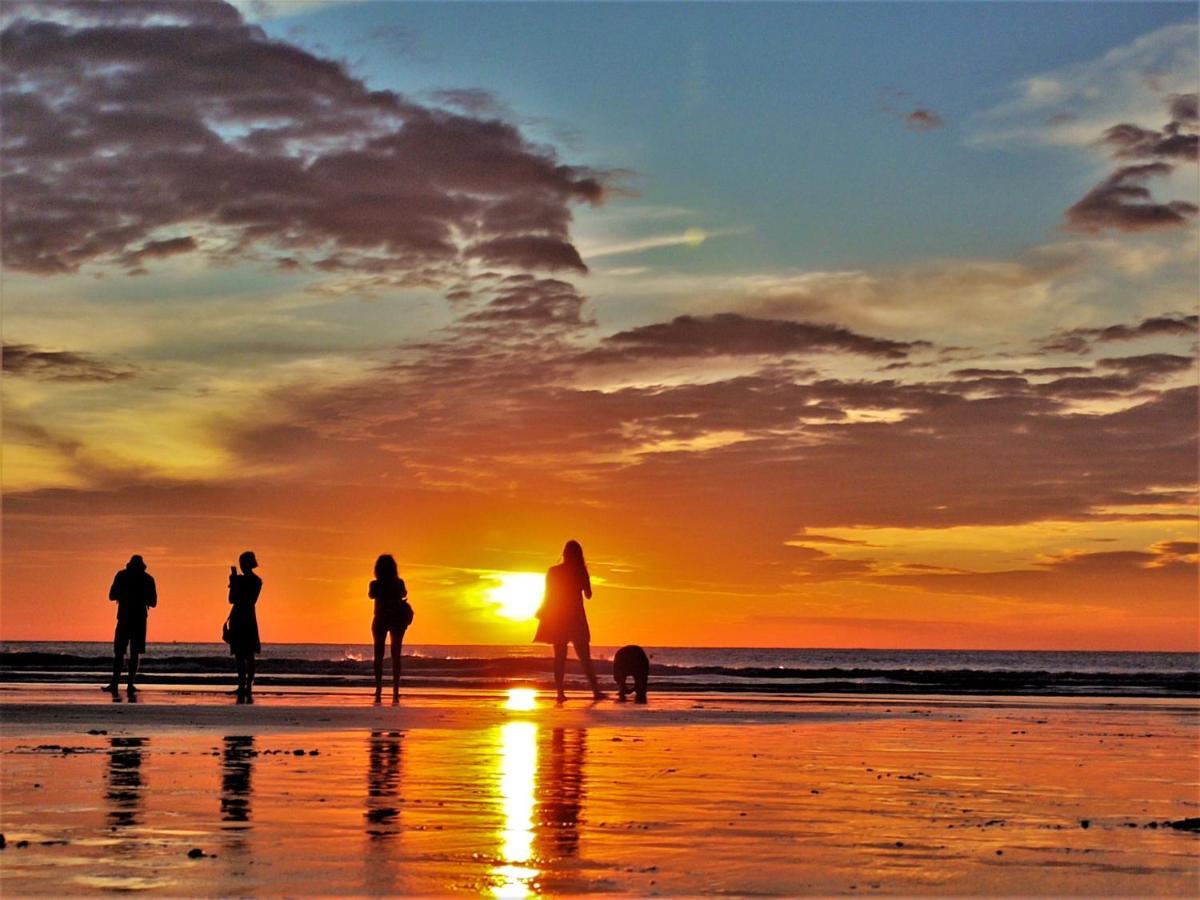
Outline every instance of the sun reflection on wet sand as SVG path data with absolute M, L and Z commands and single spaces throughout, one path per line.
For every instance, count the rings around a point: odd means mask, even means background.
M 500 834 L 499 864 L 492 870 L 496 880 L 492 892 L 499 897 L 525 897 L 537 888 L 535 881 L 541 872 L 532 866 L 532 857 L 537 759 L 537 726 L 531 722 L 518 721 L 504 724 L 499 729 L 499 785 L 503 816 L 503 828 Z
M 531 711 L 537 709 L 537 691 L 532 688 L 510 688 L 507 692 L 507 697 L 504 705 L 505 709 L 513 711 Z

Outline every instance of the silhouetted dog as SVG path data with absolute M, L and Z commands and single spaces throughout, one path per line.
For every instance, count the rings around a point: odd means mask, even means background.
M 649 660 L 644 650 L 638 645 L 627 645 L 616 652 L 613 659 L 613 676 L 619 689 L 619 700 L 624 701 L 628 692 L 626 685 L 627 679 L 633 678 L 636 703 L 647 703 L 646 695 L 649 670 Z

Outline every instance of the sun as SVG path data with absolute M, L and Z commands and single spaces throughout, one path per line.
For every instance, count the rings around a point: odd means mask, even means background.
M 537 573 L 507 572 L 496 573 L 492 576 L 498 584 L 488 590 L 488 597 L 496 606 L 496 612 L 503 617 L 517 621 L 526 621 L 533 618 L 543 599 L 545 581 L 544 576 Z

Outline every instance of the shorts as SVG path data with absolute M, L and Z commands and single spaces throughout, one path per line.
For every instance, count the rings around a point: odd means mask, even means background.
M 402 641 L 405 633 L 412 620 L 412 614 L 404 610 L 399 610 L 390 614 L 376 614 L 373 619 L 371 628 L 374 638 L 378 641 L 385 640 L 390 631 L 396 641 Z
M 135 620 L 129 621 L 118 619 L 114 635 L 114 654 L 124 655 L 128 646 L 129 653 L 141 655 L 145 653 L 147 624 L 146 619 Z

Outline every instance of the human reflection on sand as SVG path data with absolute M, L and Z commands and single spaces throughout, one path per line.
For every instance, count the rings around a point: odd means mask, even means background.
M 402 732 L 394 730 L 388 731 L 372 731 L 368 740 L 368 763 L 364 820 L 367 839 L 364 855 L 364 880 L 368 893 L 377 896 L 398 893 L 397 877 L 403 870 L 394 855 L 393 841 L 401 834 L 400 812 L 402 775 Z
M 498 728 L 498 780 L 503 819 L 496 865 L 493 870 L 493 894 L 504 897 L 521 897 L 543 890 L 553 880 L 561 862 L 579 856 L 579 827 L 584 796 L 584 765 L 586 749 L 586 728 L 540 728 L 531 721 L 513 721 Z
M 221 829 L 225 836 L 225 857 L 230 876 L 236 879 L 247 875 L 247 866 L 252 862 L 248 841 L 251 829 L 253 757 L 257 756 L 254 736 L 225 736 L 221 760 L 221 782 L 220 805 Z
M 367 824 L 366 833 L 373 840 L 387 839 L 399 833 L 399 790 L 401 778 L 401 731 L 373 731 L 369 737 L 367 791 L 365 819 Z
M 111 737 L 109 741 L 109 751 L 106 778 L 107 784 L 105 796 L 108 803 L 107 822 L 115 830 L 139 826 L 144 786 L 142 771 L 147 739 L 136 737 Z
M 538 768 L 538 797 L 535 851 L 537 858 L 547 865 L 579 856 L 581 810 L 585 794 L 584 785 L 584 770 L 587 736 L 586 728 L 557 728 L 548 731 L 548 741 L 543 735 L 543 746 Z

